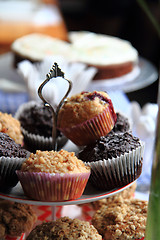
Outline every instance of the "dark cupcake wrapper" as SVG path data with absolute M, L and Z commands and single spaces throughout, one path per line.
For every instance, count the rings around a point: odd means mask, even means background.
M 19 181 L 16 172 L 16 170 L 19 170 L 21 168 L 22 164 L 25 160 L 30 154 L 29 152 L 25 158 L 11 157 L 3 157 L 5 156 L 0 157 L 0 191 L 7 191 L 14 187 L 18 182 Z
M 33 199 L 43 201 L 64 201 L 78 198 L 82 195 L 90 175 L 90 172 L 82 173 L 76 173 L 68 174 L 70 173 L 58 174 L 60 173 L 53 174 L 41 172 L 23 172 L 19 170 L 20 171 L 16 171 L 18 177 L 21 183 L 25 195 Z
M 111 190 L 118 187 L 122 187 L 132 182 L 138 178 L 140 176 L 142 169 L 143 160 L 144 144 L 145 143 L 141 142 L 141 145 L 137 148 L 131 151 L 130 152 L 115 158 L 109 159 L 105 159 L 94 162 L 85 162 L 86 165 L 90 166 L 91 170 L 90 181 L 96 188 L 106 190 Z

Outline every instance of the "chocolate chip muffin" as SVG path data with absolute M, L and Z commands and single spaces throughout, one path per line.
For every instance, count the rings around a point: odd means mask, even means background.
M 79 152 L 78 157 L 86 163 L 86 165 L 91 166 L 91 172 L 90 181 L 96 188 L 104 190 L 112 190 L 118 187 L 122 187 L 134 181 L 140 176 L 142 169 L 143 155 L 143 151 L 144 145 L 139 139 L 128 132 L 121 133 L 117 133 L 111 132 L 106 136 L 101 138 L 91 145 L 85 146 L 83 150 Z
M 41 102 L 42 103 L 33 102 L 35 101 L 32 101 L 25 103 L 20 106 L 15 116 L 20 122 L 21 124 L 22 134 L 23 132 L 24 138 L 25 148 L 29 150 L 30 151 L 34 152 L 38 149 L 39 150 L 51 150 L 53 149 L 52 138 L 52 130 L 54 126 L 53 119 L 52 110 Z M 58 149 L 62 148 L 66 143 L 68 139 L 58 130 L 57 133 L 57 139 Z
M 23 162 L 30 154 L 31 153 L 24 149 L 23 149 L 20 144 L 18 144 L 6 134 L 1 132 L 0 133 L 0 189 L 1 191 L 8 190 L 13 187 L 18 183 L 18 178 L 16 174 L 16 170 L 20 169 L 21 166 Z
M 18 203 L 4 200 L 0 200 L 0 239 L 4 239 L 6 235 L 9 235 L 11 237 L 17 237 L 21 236 L 22 233 L 30 232 L 32 230 L 33 226 L 36 221 L 37 218 L 31 206 L 27 204 Z
M 101 236 L 93 226 L 89 224 L 89 222 L 84 221 L 77 219 L 71 219 L 67 217 L 63 217 L 53 221 L 47 222 L 37 226 L 33 229 L 29 235 L 26 240 L 31 240 L 35 239 L 36 240 L 41 239 L 45 239 L 49 240 L 53 239 L 58 240 L 76 240 L 74 239 L 83 240 L 90 240 L 88 239 L 97 240 L 101 240 L 102 238 Z
M 130 130 L 130 124 L 128 118 L 126 117 L 122 114 L 118 112 L 116 112 L 117 119 L 113 129 L 110 131 L 113 131 L 117 133 L 120 132 L 125 132 Z
M 142 239 L 145 235 L 146 222 L 147 218 L 147 214 L 148 202 L 142 200 L 132 199 L 130 200 L 125 200 L 122 202 L 111 203 L 107 205 L 102 206 L 99 210 L 97 210 L 92 219 L 92 223 L 98 231 L 102 236 L 104 240 L 117 240 L 115 239 L 121 240 Z

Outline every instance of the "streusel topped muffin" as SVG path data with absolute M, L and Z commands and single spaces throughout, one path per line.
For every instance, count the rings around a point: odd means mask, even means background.
M 42 225 L 37 225 L 31 232 L 27 238 L 27 240 L 35 239 L 36 240 L 41 239 L 45 239 L 52 240 L 50 239 L 63 240 L 77 240 L 75 239 L 82 240 L 101 240 L 102 236 L 98 233 L 95 227 L 88 222 L 77 219 L 71 219 L 67 217 L 63 217 L 53 221 L 40 224 Z
M 21 132 L 21 127 L 20 122 L 16 119 L 10 114 L 0 112 L 0 132 L 3 132 L 10 136 L 17 144 L 22 144 L 23 142 L 23 136 Z
M 102 236 L 104 240 L 117 240 L 115 239 L 121 240 L 142 239 L 145 235 L 146 222 L 147 218 L 147 213 L 148 203 L 149 202 L 141 200 L 133 199 L 131 200 L 124 200 L 124 202 L 118 202 L 111 204 L 103 206 L 98 210 L 96 212 L 92 219 L 92 223 L 98 231 Z
M 17 173 L 21 183 L 23 189 L 26 195 L 27 196 L 37 200 L 46 201 L 61 201 L 79 198 L 82 194 L 84 190 L 90 175 L 90 167 L 85 166 L 83 162 L 77 158 L 73 152 L 69 152 L 62 149 L 58 152 L 54 151 L 43 151 L 37 150 L 35 154 L 31 154 L 29 158 L 24 162 L 21 168 Z

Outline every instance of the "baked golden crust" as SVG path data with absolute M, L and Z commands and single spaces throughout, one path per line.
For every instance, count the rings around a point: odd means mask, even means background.
M 75 239 L 84 240 L 101 240 L 102 238 L 98 233 L 96 229 L 91 224 L 90 226 L 89 222 L 78 220 L 80 219 L 71 219 L 67 217 L 64 217 L 60 218 L 55 221 L 44 223 L 40 225 L 39 225 L 34 229 L 32 231 L 27 238 L 27 240 L 35 239 L 36 240 L 41 239 L 52 240 L 50 239 L 63 240 L 77 240 Z
M 3 132 L 7 134 L 11 138 L 18 144 L 22 144 L 23 142 L 23 136 L 21 132 L 21 129 L 20 122 L 16 119 L 10 114 L 0 112 L 0 132 Z
M 61 128 L 66 128 L 71 127 L 84 122 L 100 114 L 109 106 L 110 98 L 106 92 L 99 91 L 95 91 L 93 92 L 82 92 L 71 97 L 66 99 L 66 101 L 60 110 L 58 116 L 58 126 Z
M 1 200 L 0 203 L 0 239 L 2 239 L 7 235 L 14 237 L 18 237 L 19 236 L 23 233 L 31 231 L 35 222 L 36 222 L 37 217 L 36 216 L 30 205 L 13 202 L 4 200 Z
M 92 219 L 92 223 L 105 240 L 113 240 L 117 239 L 121 240 L 130 239 L 139 239 L 143 237 L 144 237 L 147 217 L 147 211 L 148 203 L 149 202 L 140 200 L 134 199 L 130 200 L 125 200 L 122 202 L 118 202 L 111 204 L 102 206 L 99 210 L 97 210 Z
M 37 150 L 35 154 L 31 153 L 30 157 L 27 159 L 25 161 L 22 165 L 21 171 L 25 171 L 34 172 L 63 173 L 73 173 L 90 172 L 90 168 L 86 166 L 83 162 L 76 157 L 74 152 L 69 152 L 62 149 L 58 152 L 54 151 L 43 151 Z

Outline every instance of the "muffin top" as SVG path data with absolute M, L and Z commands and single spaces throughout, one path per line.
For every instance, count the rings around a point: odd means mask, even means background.
M 117 133 L 121 132 L 125 132 L 130 130 L 130 124 L 128 118 L 121 114 L 122 113 L 116 112 L 117 118 L 114 128 L 110 131 L 113 131 Z
M 14 157 L 23 158 L 28 157 L 26 156 L 30 153 L 28 151 L 22 148 L 20 144 L 18 144 L 11 138 L 6 134 L 2 132 L 0 132 L 0 157 Z
M 71 219 L 68 217 L 64 217 L 60 218 L 55 221 L 45 222 L 40 225 L 37 225 L 31 232 L 27 238 L 27 240 L 34 239 L 36 240 L 41 239 L 52 240 L 50 239 L 63 240 L 73 240 L 77 239 L 82 240 L 101 240 L 102 238 L 98 233 L 96 229 L 89 222 L 76 219 Z
M 35 154 L 31 153 L 30 157 L 23 162 L 21 170 L 25 172 L 26 171 L 33 172 L 37 172 L 56 173 L 73 173 L 90 172 L 90 168 L 86 166 L 83 162 L 76 157 L 74 152 L 69 152 L 62 149 L 59 152 L 55 151 L 43 151 L 37 150 Z
M 18 203 L 4 200 L 0 200 L 0 239 L 5 239 L 5 236 L 8 235 L 12 237 L 16 237 L 21 236 L 22 233 L 31 231 L 35 222 L 37 218 L 31 206 L 27 204 Z
M 21 144 L 22 144 L 23 140 L 23 136 L 21 132 L 21 126 L 19 121 L 13 117 L 12 116 L 11 114 L 4 113 L 0 112 L 0 132 L 3 132 L 10 136 L 16 143 Z
M 58 115 L 58 125 L 61 129 L 61 127 L 65 128 L 73 126 L 77 124 L 83 123 L 85 121 L 91 119 L 99 114 L 100 114 L 107 108 L 108 108 L 112 115 L 115 121 L 116 121 L 116 116 L 111 99 L 110 98 L 106 92 L 99 91 L 95 91 L 93 92 L 82 92 L 71 97 L 67 99 L 61 108 Z
M 26 108 L 24 104 L 24 108 L 22 112 L 18 118 L 20 122 L 22 127 L 30 133 L 46 137 L 48 137 L 52 136 L 53 120 L 52 112 L 50 108 L 46 106 L 42 103 L 33 103 L 35 104 L 26 105 Z
M 141 146 L 141 144 L 138 138 L 134 136 L 130 133 L 129 132 L 119 133 L 110 132 L 107 136 L 100 137 L 100 139 L 95 142 L 95 143 L 91 145 L 85 146 L 83 150 L 79 152 L 78 156 L 79 158 L 80 159 L 86 162 L 90 162 L 97 161 L 105 159 L 105 160 L 110 159 L 113 157 L 115 157 L 115 158 Z
M 105 240 L 116 239 L 122 240 L 127 239 L 139 239 L 143 237 L 144 237 L 147 217 L 147 214 L 148 202 L 146 201 L 134 199 L 130 200 L 127 199 L 122 202 L 118 202 L 111 204 L 103 206 L 98 210 L 97 210 L 92 219 L 92 223 Z

